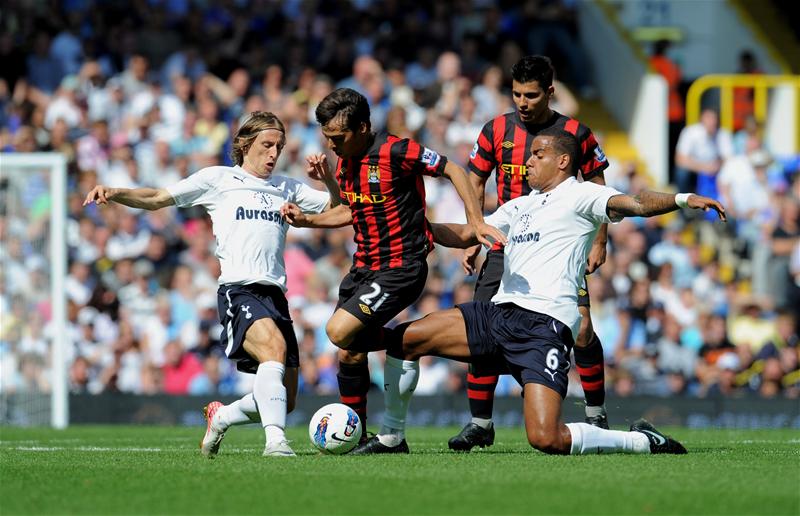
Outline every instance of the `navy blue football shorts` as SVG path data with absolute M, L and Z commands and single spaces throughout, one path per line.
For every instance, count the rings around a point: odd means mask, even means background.
M 488 364 L 493 367 L 503 367 L 523 386 L 528 383 L 542 384 L 558 392 L 562 398 L 566 396 L 570 363 L 569 356 L 574 343 L 570 328 L 548 315 L 526 310 L 512 303 L 496 304 L 489 302 L 473 302 L 457 305 L 465 320 L 469 348 L 472 356 L 471 362 L 476 365 Z
M 221 285 L 218 290 L 218 309 L 223 330 L 220 341 L 225 347 L 226 356 L 237 363 L 237 370 L 254 374 L 260 364 L 245 351 L 243 346 L 248 329 L 257 320 L 267 318 L 272 319 L 282 334 L 286 344 L 286 367 L 299 367 L 299 356 L 297 340 L 293 329 L 287 301 L 283 291 L 276 286 L 257 284 L 247 285 Z

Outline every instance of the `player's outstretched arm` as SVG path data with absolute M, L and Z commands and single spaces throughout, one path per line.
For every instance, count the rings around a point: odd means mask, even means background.
M 507 243 L 506 236 L 496 228 L 490 225 L 485 223 L 477 195 L 470 182 L 464 169 L 452 162 L 448 162 L 445 167 L 444 174 L 452 183 L 464 203 L 467 220 L 473 229 L 478 242 L 489 247 L 492 245 L 491 240 L 499 241 L 504 244 Z
M 112 188 L 101 185 L 97 185 L 88 193 L 83 203 L 83 207 L 93 202 L 98 205 L 102 204 L 106 204 L 111 201 L 130 207 L 148 210 L 156 210 L 168 206 L 174 205 L 175 202 L 171 194 L 166 189 L 140 188 L 133 189 L 117 188 Z
M 467 248 L 479 244 L 472 226 L 467 224 L 445 223 L 430 223 L 432 234 L 433 234 L 434 242 L 445 247 L 458 248 Z
M 716 200 L 694 194 L 671 194 L 649 191 L 645 191 L 635 196 L 623 195 L 616 195 L 610 198 L 607 205 L 607 212 L 610 218 L 616 220 L 628 216 L 650 217 L 676 211 L 683 208 L 700 209 L 707 211 L 712 209 L 717 212 L 721 220 L 726 221 L 725 208 Z
M 306 214 L 295 203 L 285 203 L 280 210 L 281 214 L 289 224 L 295 227 L 330 228 L 336 228 L 351 225 L 353 220 L 350 208 L 341 204 L 331 209 L 325 211 L 319 214 Z

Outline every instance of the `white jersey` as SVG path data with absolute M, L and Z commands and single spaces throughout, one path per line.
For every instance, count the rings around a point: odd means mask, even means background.
M 275 285 L 286 291 L 286 275 L 284 259 L 285 240 L 289 225 L 281 218 L 279 209 L 286 202 L 296 203 L 302 211 L 309 213 L 321 213 L 329 203 L 329 194 L 314 189 L 294 179 L 274 174 L 269 179 L 260 179 L 238 167 L 211 166 L 200 170 L 166 189 L 173 197 L 178 207 L 203 206 L 210 214 L 217 243 L 216 256 L 220 259 L 221 269 L 219 284 L 248 284 L 257 283 Z
M 577 338 L 580 318 L 577 306 L 578 291 L 583 282 L 588 254 L 600 225 L 611 221 L 606 213 L 608 199 L 621 193 L 617 190 L 589 182 L 579 182 L 574 178 L 569 178 L 547 193 L 533 192 L 506 202 L 485 220 L 507 234 L 508 242 L 504 250 L 504 271 L 498 292 L 491 300 L 495 303 L 513 303 L 526 309 L 549 315 L 572 329 L 573 337 Z

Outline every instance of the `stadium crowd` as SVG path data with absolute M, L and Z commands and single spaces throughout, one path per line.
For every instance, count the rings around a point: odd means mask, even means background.
M 464 166 L 484 122 L 511 109 L 508 68 L 525 53 L 551 53 L 562 76 L 582 95 L 594 94 L 579 47 L 559 43 L 575 28 L 570 9 L 560 2 L 438 2 L 306 1 L 185 2 L 135 1 L 123 10 L 110 3 L 76 0 L 59 4 L 16 2 L 0 18 L 0 148 L 5 152 L 59 151 L 68 156 L 68 278 L 69 383 L 73 393 L 238 394 L 252 390 L 252 376 L 237 373 L 220 348 L 215 290 L 219 270 L 209 218 L 195 209 L 140 212 L 118 205 L 81 207 L 82 199 L 94 185 L 165 187 L 208 165 L 229 164 L 230 136 L 247 112 L 274 111 L 288 128 L 288 141 L 279 162 L 279 173 L 306 180 L 304 156 L 325 150 L 313 113 L 318 101 L 336 87 L 349 86 L 365 94 L 371 102 L 374 129 L 414 138 Z M 611 395 L 734 396 L 755 393 L 764 397 L 800 395 L 798 312 L 800 308 L 800 176 L 796 158 L 771 156 L 760 127 L 751 120 L 733 135 L 717 128 L 716 114 L 707 110 L 699 124 L 684 129 L 676 145 L 677 182 L 711 181 L 733 219 L 726 225 L 681 216 L 627 220 L 610 228 L 608 261 L 589 280 L 594 325 L 605 349 L 607 389 Z M 50 310 L 47 249 L 49 192 L 44 176 L 32 175 L 23 182 L 4 177 L 0 223 L 0 389 L 4 392 L 48 392 Z M 339 281 L 349 268 L 354 247 L 351 228 L 335 230 L 290 230 L 287 250 L 288 294 L 301 354 L 300 393 L 337 393 L 335 349 L 323 330 L 334 309 Z M 461 251 L 438 247 L 429 257 L 430 275 L 424 295 L 397 319 L 412 319 L 471 299 L 475 280 L 461 272 Z M 417 394 L 449 393 L 464 390 L 464 365 L 425 357 Z M 450 221 L 464 212 L 450 183 L 426 181 L 429 220 Z M 649 179 L 632 163 L 619 163 L 610 155 L 607 183 L 630 194 L 647 187 Z M 374 384 L 382 385 L 381 353 L 371 354 Z M 502 377 L 498 395 L 520 393 L 510 377 Z M 561 95 L 556 110 L 574 111 L 573 99 Z M 570 383 L 572 395 L 581 396 L 577 374 Z M 487 210 L 496 203 L 487 193 Z M 548 31 L 527 30 L 546 24 Z

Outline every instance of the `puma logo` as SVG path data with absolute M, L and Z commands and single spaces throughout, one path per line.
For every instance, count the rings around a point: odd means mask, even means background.
M 246 313 L 245 318 L 249 320 L 250 319 L 252 318 L 252 314 L 250 312 L 250 306 L 248 305 L 246 305 L 241 306 L 241 311 Z

